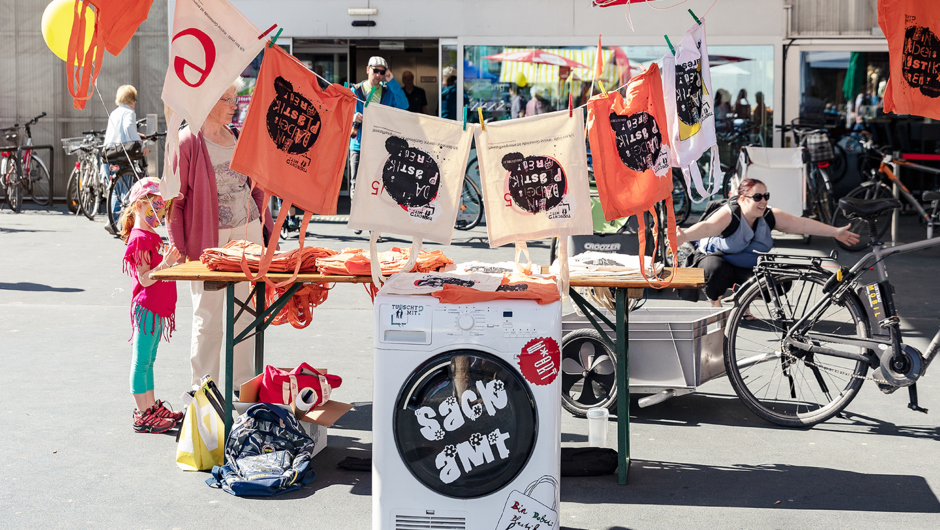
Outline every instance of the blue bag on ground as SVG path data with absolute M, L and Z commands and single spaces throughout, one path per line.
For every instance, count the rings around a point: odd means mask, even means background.
M 315 473 L 311 467 L 311 454 L 315 443 L 302 429 L 290 410 L 259 403 L 248 409 L 235 423 L 225 444 L 226 465 L 212 467 L 213 478 L 207 479 L 207 484 L 237 496 L 272 496 L 295 490 L 313 481 Z

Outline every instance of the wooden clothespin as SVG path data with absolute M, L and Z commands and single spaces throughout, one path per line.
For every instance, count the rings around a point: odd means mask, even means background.
M 569 117 L 573 117 L 573 94 L 569 92 L 569 103 L 568 107 L 569 113 Z
M 276 42 L 280 35 L 283 30 L 283 28 L 279 28 L 277 32 L 271 40 L 268 45 L 268 48 L 271 48 Z
M 364 107 L 367 107 L 371 101 L 375 91 L 377 87 L 375 86 L 374 85 L 371 89 L 369 94 L 364 104 Z
M 468 110 L 466 106 L 464 106 L 463 109 L 463 130 L 466 131 L 467 123 Z
M 702 23 L 692 10 L 693 9 L 688 9 L 688 11 L 694 20 L 698 25 L 701 25 Z
M 675 50 L 668 36 L 669 35 L 664 35 L 664 39 L 665 39 L 672 54 L 675 55 Z
M 484 132 L 486 130 L 484 122 L 483 112 L 482 107 L 478 107 L 478 111 L 479 121 L 481 128 Z
M 273 25 L 261 34 L 258 37 L 258 41 L 267 35 L 277 27 L 277 24 L 273 24 Z

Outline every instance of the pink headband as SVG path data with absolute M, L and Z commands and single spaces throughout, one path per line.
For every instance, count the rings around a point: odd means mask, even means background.
M 127 204 L 133 205 L 138 200 L 150 194 L 160 196 L 159 186 L 160 180 L 153 177 L 148 177 L 140 180 L 134 184 L 129 193 Z

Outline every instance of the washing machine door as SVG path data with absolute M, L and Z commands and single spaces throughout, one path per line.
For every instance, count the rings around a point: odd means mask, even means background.
M 472 498 L 484 496 L 499 490 L 514 479 L 527 463 L 536 442 L 538 418 L 536 405 L 528 385 L 514 367 L 494 355 L 472 350 L 455 350 L 433 358 L 417 368 L 406 381 L 399 393 L 393 420 L 396 446 L 404 464 L 414 477 L 433 491 L 453 498 Z

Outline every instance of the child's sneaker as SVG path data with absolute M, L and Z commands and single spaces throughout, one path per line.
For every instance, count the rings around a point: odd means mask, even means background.
M 163 433 L 173 428 L 177 423 L 171 419 L 158 417 L 154 412 L 156 404 L 142 413 L 136 410 L 134 413 L 134 431 L 140 433 Z
M 170 419 L 176 422 L 181 421 L 185 414 L 181 411 L 174 411 L 168 408 L 166 403 L 161 400 L 157 400 L 155 404 L 155 414 L 157 417 Z

